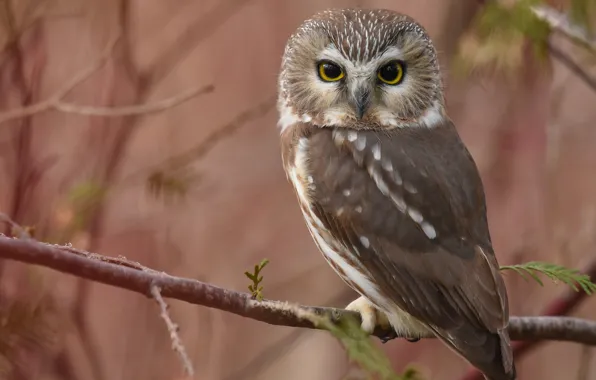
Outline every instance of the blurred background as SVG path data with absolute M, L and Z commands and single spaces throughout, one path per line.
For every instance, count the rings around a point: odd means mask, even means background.
M 412 0 L 359 1 L 349 0 L 0 0 L 0 210 L 44 242 L 72 243 L 75 247 L 112 256 L 122 255 L 155 269 L 245 292 L 249 282 L 242 273 L 264 258 L 272 260 L 265 269 L 264 297 L 307 304 L 343 307 L 356 297 L 322 259 L 307 231 L 292 190 L 282 171 L 275 105 L 277 74 L 285 41 L 302 20 L 327 7 L 384 7 L 410 14 L 426 27 L 438 47 L 445 77 L 448 110 L 481 170 L 487 192 L 490 226 L 500 264 L 541 260 L 582 269 L 595 260 L 596 184 L 596 96 L 594 43 L 573 41 L 535 17 L 529 7 L 537 2 L 551 7 L 589 31 L 596 4 L 593 0 L 544 1 Z M 0 261 L 0 361 L 5 379 L 68 380 L 180 379 L 183 372 L 155 303 L 142 296 L 40 268 Z M 210 309 L 171 301 L 171 312 L 200 380 L 325 380 L 366 378 L 349 362 L 340 344 L 327 333 L 271 326 Z M 575 344 L 547 343 L 518 361 L 519 379 L 596 379 L 591 349 Z M 437 341 L 391 342 L 383 346 L 398 371 L 413 364 L 430 380 L 458 379 L 470 367 Z M 538 315 L 568 289 L 548 283 L 543 287 L 507 272 L 512 315 Z M 594 319 L 596 303 L 587 300 L 572 314 Z M 3 234 L 12 234 L 10 226 L 1 225 Z

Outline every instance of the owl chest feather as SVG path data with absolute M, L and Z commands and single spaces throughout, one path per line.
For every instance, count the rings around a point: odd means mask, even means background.
M 385 303 L 377 287 L 372 281 L 360 261 L 356 247 L 349 247 L 334 237 L 313 209 L 314 203 L 313 194 L 317 188 L 313 174 L 309 167 L 309 160 L 314 159 L 309 153 L 309 143 L 308 136 L 301 136 L 296 139 L 290 155 L 290 159 L 284 160 L 284 168 L 289 179 L 295 190 L 306 225 L 316 245 L 327 262 L 346 284 L 360 294 L 374 301 L 380 306 Z

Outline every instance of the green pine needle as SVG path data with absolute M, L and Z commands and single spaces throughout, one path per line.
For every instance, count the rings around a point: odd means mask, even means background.
M 576 292 L 582 290 L 589 295 L 596 291 L 596 285 L 591 280 L 589 276 L 581 273 L 577 270 L 568 268 L 554 264 L 536 261 L 528 262 L 528 263 L 504 266 L 501 266 L 501 270 L 512 270 L 516 272 L 525 279 L 531 278 L 543 287 L 543 283 L 537 274 L 541 274 L 547 277 L 556 283 L 562 282 L 568 285 Z

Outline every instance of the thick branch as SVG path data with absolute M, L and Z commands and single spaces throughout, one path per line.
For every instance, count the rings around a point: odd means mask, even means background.
M 8 259 L 46 267 L 83 278 L 143 294 L 148 297 L 155 298 L 151 292 L 152 287 L 158 287 L 162 296 L 221 310 L 273 325 L 308 328 L 317 328 L 310 319 L 303 317 L 313 313 L 317 315 L 330 317 L 334 322 L 350 317 L 359 318 L 358 314 L 340 309 L 294 305 L 287 302 L 266 300 L 262 301 L 253 300 L 249 294 L 221 288 L 217 286 L 195 280 L 173 276 L 147 268 L 137 263 L 129 261 L 121 257 L 114 258 L 76 250 L 71 247 L 46 244 L 30 239 L 13 239 L 0 234 L 0 258 Z M 596 322 L 576 318 L 558 317 L 511 317 L 509 329 L 512 340 L 546 340 L 571 341 L 596 346 Z M 377 337 L 385 337 L 390 332 L 379 330 L 374 332 Z

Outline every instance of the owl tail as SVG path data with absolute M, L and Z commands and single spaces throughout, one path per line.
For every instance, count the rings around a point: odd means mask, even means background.
M 517 378 L 515 365 L 513 359 L 509 337 L 506 330 L 502 330 L 496 333 L 492 333 L 486 330 L 482 330 L 468 325 L 453 330 L 445 331 L 436 331 L 438 337 L 465 359 L 482 372 L 487 380 L 514 380 Z

